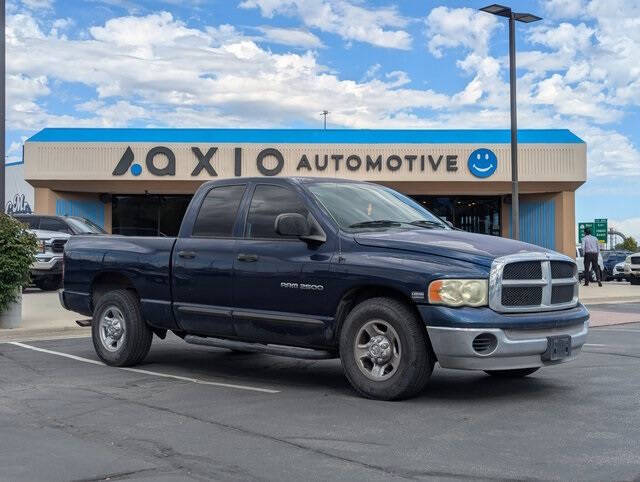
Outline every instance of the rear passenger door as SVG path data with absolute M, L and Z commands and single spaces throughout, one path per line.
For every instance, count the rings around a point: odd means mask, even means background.
M 234 332 L 231 314 L 233 269 L 236 240 L 234 236 L 237 214 L 246 189 L 246 184 L 214 186 L 205 196 L 197 214 L 191 233 L 184 233 L 177 239 L 173 254 L 172 283 L 175 315 L 181 328 L 190 332 L 210 335 L 233 336 Z
M 275 220 L 278 215 L 286 213 L 296 213 L 308 217 L 309 211 L 303 200 L 295 190 L 288 186 L 260 183 L 255 186 L 248 208 L 243 237 L 237 241 L 234 274 L 234 320 L 238 336 L 245 339 L 284 344 L 307 345 L 321 344 L 328 318 L 321 313 L 326 307 L 324 289 L 329 277 L 332 249 L 329 243 L 308 243 L 296 237 L 282 236 L 275 231 Z

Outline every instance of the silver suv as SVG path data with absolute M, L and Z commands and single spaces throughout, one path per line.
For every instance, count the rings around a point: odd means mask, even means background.
M 629 280 L 632 285 L 640 285 L 640 252 L 629 255 L 625 260 L 624 269 L 624 276 Z

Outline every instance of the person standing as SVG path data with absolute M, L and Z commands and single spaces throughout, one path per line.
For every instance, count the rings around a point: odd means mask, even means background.
M 582 240 L 582 248 L 584 255 L 584 268 L 585 286 L 589 286 L 591 268 L 593 267 L 598 282 L 598 286 L 602 287 L 601 278 L 601 272 L 598 260 L 599 258 L 600 248 L 598 240 L 595 236 L 592 235 L 590 227 L 585 227 L 585 235 Z

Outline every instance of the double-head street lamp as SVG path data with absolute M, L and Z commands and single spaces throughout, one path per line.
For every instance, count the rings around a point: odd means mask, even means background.
M 504 17 L 509 18 L 509 57 L 510 79 L 511 153 L 512 191 L 511 227 L 513 239 L 519 239 L 519 201 L 518 178 L 517 147 L 517 122 L 516 99 L 516 62 L 515 39 L 515 21 L 519 21 L 525 23 L 529 23 L 541 20 L 541 18 L 529 13 L 519 13 L 513 12 L 511 8 L 496 4 L 481 8 L 480 10 L 485 12 Z

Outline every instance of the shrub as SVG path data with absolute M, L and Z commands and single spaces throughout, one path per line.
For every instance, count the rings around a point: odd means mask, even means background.
M 37 238 L 28 231 L 26 226 L 15 219 L 3 213 L 0 213 L 0 313 L 4 312 L 10 303 L 14 302 L 20 288 L 29 282 L 31 265 L 35 260 L 35 254 L 37 250 Z

